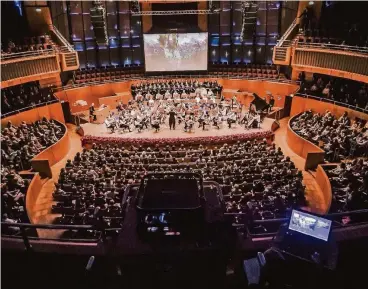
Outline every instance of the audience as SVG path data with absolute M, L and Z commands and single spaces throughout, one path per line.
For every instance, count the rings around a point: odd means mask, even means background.
M 330 213 L 359 210 L 362 209 L 368 209 L 368 162 L 361 159 L 355 159 L 351 162 L 343 162 L 336 168 L 331 170 L 327 170 L 327 174 L 330 180 L 333 194 L 330 210 Z
M 92 224 L 102 217 L 106 225 L 112 227 L 117 226 L 121 219 L 112 217 L 121 216 L 121 209 L 120 205 L 126 185 L 139 182 L 142 176 L 149 172 L 192 172 L 201 173 L 204 179 L 218 182 L 221 186 L 224 194 L 228 213 L 243 213 L 252 219 L 268 219 L 285 216 L 287 210 L 295 206 L 305 205 L 304 190 L 302 183 L 302 175 L 295 167 L 288 157 L 284 157 L 280 149 L 274 145 L 268 146 L 265 140 L 263 142 L 249 141 L 245 143 L 225 144 L 217 147 L 173 145 L 148 147 L 132 147 L 127 148 L 107 145 L 103 146 L 94 144 L 90 150 L 84 149 L 81 153 L 77 153 L 73 160 L 68 160 L 65 167 L 61 170 L 54 194 L 57 205 L 53 207 L 53 212 L 63 214 L 57 221 L 69 224 Z
M 2 44 L 2 48 L 1 53 L 2 55 L 7 54 L 17 53 L 24 52 L 40 50 L 48 49 L 52 49 L 54 45 L 54 44 L 49 35 L 41 35 L 43 36 L 25 38 L 20 40 L 15 43 L 11 40 L 8 41 L 6 45 Z
M 342 159 L 364 156 L 368 156 L 368 122 L 358 119 L 351 121 L 346 112 L 338 119 L 328 111 L 323 115 L 307 110 L 292 120 L 291 127 L 296 133 L 310 141 L 322 147 L 325 151 L 325 159 L 330 162 L 338 162 Z
M 25 195 L 27 191 L 29 184 L 29 179 L 25 179 L 15 172 L 17 171 L 1 166 L 1 202 L 2 222 L 8 223 L 12 223 L 29 222 L 26 210 L 24 206 L 25 202 Z M 2 233 L 9 234 L 14 234 L 19 232 L 19 228 L 15 227 L 10 227 L 6 228 L 2 228 Z
M 51 101 L 56 100 L 56 99 L 52 92 L 51 87 L 40 88 L 39 83 L 37 82 L 31 82 L 27 83 L 2 89 L 1 90 L 1 112 L 3 115 L 9 113 L 22 109 L 33 106 L 43 103 Z
M 30 160 L 45 148 L 57 142 L 65 133 L 64 128 L 57 121 L 44 119 L 31 124 L 27 124 L 23 121 L 19 126 L 15 126 L 9 121 L 6 126 L 2 129 L 1 136 L 1 167 L 6 168 L 13 169 L 17 171 L 27 170 L 31 168 Z
M 362 108 L 368 110 L 368 89 L 366 84 L 359 82 L 325 75 L 313 74 L 313 80 L 309 82 L 305 82 L 305 75 L 303 72 L 299 74 L 298 80 L 301 81 L 300 93 L 312 95 L 327 99 L 344 103 Z

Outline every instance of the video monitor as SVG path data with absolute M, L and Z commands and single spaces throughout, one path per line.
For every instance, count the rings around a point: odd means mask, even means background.
M 202 71 L 207 70 L 208 58 L 208 33 L 171 33 L 169 34 L 144 34 L 144 48 L 146 72 L 184 71 Z
M 294 231 L 298 232 L 302 234 L 316 238 L 324 241 L 328 241 L 331 229 L 332 221 L 321 217 L 296 210 L 293 210 L 290 220 L 288 229 Z

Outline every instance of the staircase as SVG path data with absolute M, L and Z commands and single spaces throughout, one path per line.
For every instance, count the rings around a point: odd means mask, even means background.
M 281 65 L 290 65 L 291 48 L 294 40 L 295 35 L 298 33 L 299 24 L 298 22 L 298 18 L 295 18 L 293 22 L 282 36 L 274 48 L 273 55 L 273 60 L 274 64 Z

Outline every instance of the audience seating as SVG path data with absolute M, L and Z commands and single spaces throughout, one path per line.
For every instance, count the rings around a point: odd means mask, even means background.
M 368 110 L 368 92 L 367 85 L 364 83 L 341 78 L 334 77 L 326 75 L 314 74 L 312 81 L 306 81 L 303 71 L 299 76 L 301 83 L 300 93 L 317 96 L 323 98 L 327 100 L 336 101 Z
M 74 73 L 73 80 L 75 84 L 79 84 L 83 83 L 94 82 L 119 79 L 126 78 L 131 78 L 143 76 L 144 72 L 143 67 L 139 66 L 135 66 L 119 66 L 99 68 L 83 68 L 75 72 Z
M 348 117 L 346 113 L 337 120 L 328 110 L 323 116 L 310 110 L 309 110 L 292 119 L 291 127 L 296 133 L 319 146 L 321 146 L 325 151 L 325 160 L 332 162 L 338 162 L 343 159 L 368 156 L 368 122 L 360 119 L 357 119 L 352 122 Z
M 222 76 L 248 77 L 249 78 L 264 78 L 277 79 L 281 77 L 277 71 L 276 66 L 272 65 L 245 64 L 239 64 L 229 65 L 214 63 L 209 66 L 209 75 Z
M 368 162 L 361 159 L 354 159 L 353 161 L 343 162 L 335 167 L 329 167 L 330 169 L 326 170 L 326 174 L 328 175 L 331 185 L 333 195 L 330 209 L 330 213 L 336 213 L 353 211 L 365 209 L 368 209 Z M 353 220 L 345 220 L 349 222 Z
M 51 49 L 55 47 L 56 47 L 56 45 L 52 40 L 50 36 L 45 34 L 40 36 L 27 37 L 18 40 L 14 43 L 12 40 L 8 41 L 7 45 L 1 44 L 4 49 L 0 50 L 2 55 L 9 54 L 25 52 L 30 52 L 38 50 Z
M 57 203 L 53 208 L 53 212 L 62 215 L 55 220 L 64 224 L 93 224 L 102 219 L 107 228 L 118 226 L 121 220 L 121 209 L 120 205 L 126 186 L 132 183 L 139 183 L 142 176 L 148 172 L 196 172 L 201 173 L 205 181 L 217 181 L 221 186 L 225 197 L 227 213 L 235 215 L 234 222 L 243 222 L 245 216 L 254 220 L 284 217 L 288 209 L 305 205 L 304 190 L 302 183 L 302 175 L 295 167 L 288 157 L 284 157 L 280 149 L 274 145 L 270 146 L 265 142 L 250 141 L 229 145 L 225 144 L 218 147 L 192 146 L 186 147 L 182 145 L 177 147 L 173 146 L 137 147 L 124 148 L 117 145 L 93 145 L 91 150 L 83 149 L 82 153 L 77 153 L 73 161 L 68 159 L 66 166 L 61 171 L 53 196 Z
M 47 87 L 41 88 L 38 82 L 31 82 L 2 89 L 1 90 L 1 101 L 2 117 L 8 116 L 13 113 L 15 113 L 19 110 L 31 109 L 35 106 L 53 101 L 57 101 L 52 91 L 52 87 Z
M 29 222 L 29 221 L 25 206 L 25 196 L 30 183 L 30 179 L 26 177 L 22 177 L 14 170 L 2 167 L 1 170 L 1 202 L 2 222 L 11 223 L 25 223 Z M 19 228 L 15 227 L 9 227 L 5 228 L 2 228 L 1 232 L 2 234 L 11 235 L 19 233 Z
M 44 118 L 31 124 L 26 124 L 24 121 L 19 127 L 15 126 L 9 121 L 5 128 L 2 129 L 1 136 L 1 168 L 13 169 L 17 171 L 28 170 L 31 168 L 30 162 L 32 158 L 46 148 L 57 142 L 65 133 L 65 128 L 56 121 Z

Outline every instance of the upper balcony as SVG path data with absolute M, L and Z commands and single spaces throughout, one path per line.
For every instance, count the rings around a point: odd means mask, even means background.
M 365 82 L 368 82 L 368 47 L 364 47 L 350 46 L 342 44 L 334 44 L 326 43 L 322 37 L 304 37 L 299 35 L 299 26 L 298 19 L 295 19 L 288 29 L 280 39 L 274 49 L 273 54 L 273 63 L 279 65 L 291 65 L 295 72 L 301 71 L 324 74 Z
M 291 64 L 294 69 L 309 72 L 327 74 L 335 76 L 364 82 L 368 82 L 368 47 L 358 47 L 343 45 L 320 43 L 297 42 L 293 45 L 292 52 L 292 59 Z
M 31 81 L 46 79 L 59 76 L 60 72 L 74 70 L 79 68 L 78 54 L 74 49 L 54 26 L 50 25 L 51 38 L 56 45 L 53 45 L 52 48 L 25 52 L 6 54 L 1 55 L 1 87 L 7 87 L 24 83 Z

